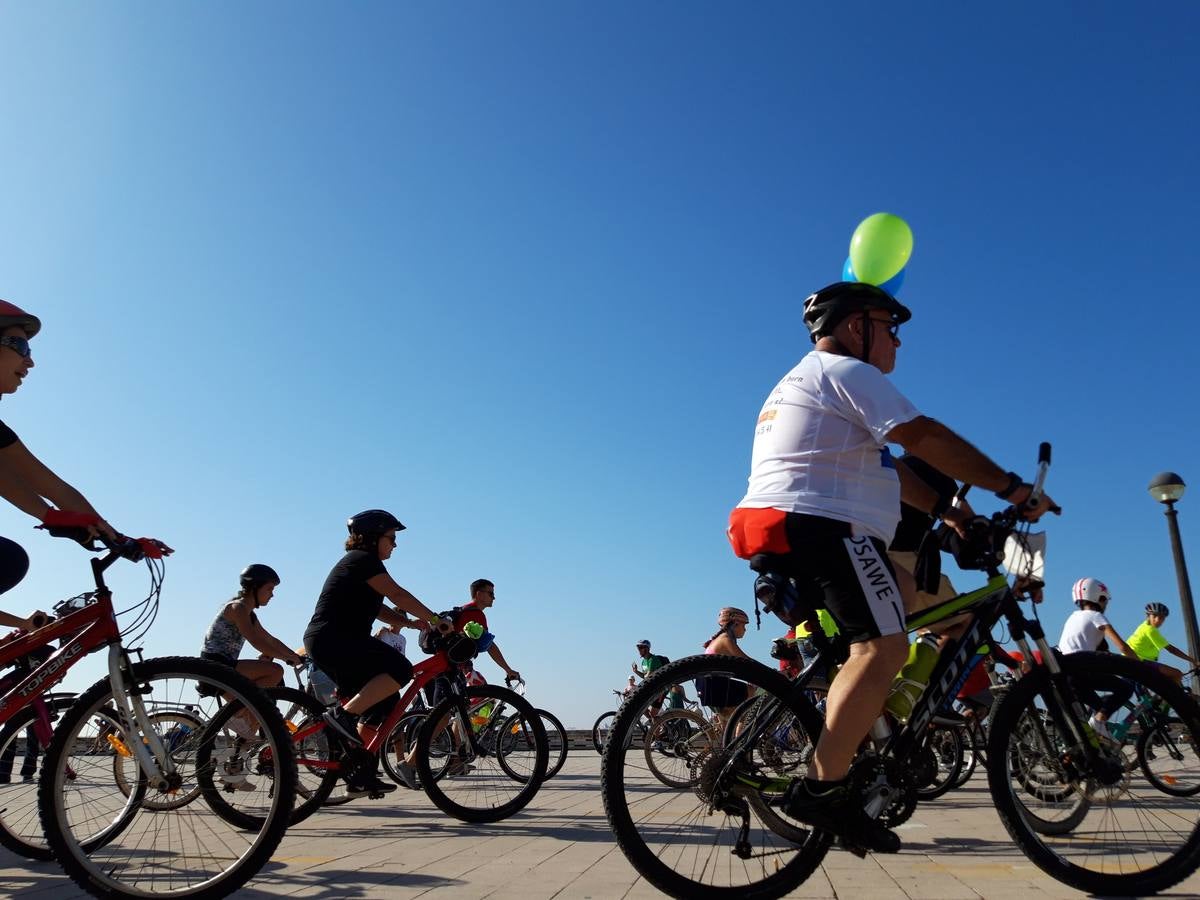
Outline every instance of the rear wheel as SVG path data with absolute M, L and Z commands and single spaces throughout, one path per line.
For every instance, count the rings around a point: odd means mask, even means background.
M 297 765 L 297 780 L 295 803 L 289 825 L 294 825 L 304 820 L 323 805 L 329 805 L 329 799 L 338 786 L 340 774 L 340 747 L 331 742 L 328 729 L 321 720 L 325 707 L 308 694 L 295 688 L 280 686 L 263 690 L 275 704 L 291 737 Z M 339 792 L 344 796 L 345 792 L 343 787 Z
M 22 710 L 10 719 L 0 731 L 0 844 L 16 854 L 35 860 L 52 859 L 38 813 L 37 780 L 45 752 L 31 728 L 38 714 L 32 706 Z M 71 706 L 71 699 L 45 701 L 52 722 Z
M 541 719 L 546 735 L 548 754 L 548 764 L 545 779 L 550 779 L 563 767 L 568 751 L 568 742 L 565 729 L 560 721 L 553 714 L 541 709 L 534 710 Z M 524 727 L 524 719 L 520 713 L 514 713 L 506 716 L 499 726 L 497 736 L 498 746 L 505 751 L 498 754 L 499 763 L 507 769 L 510 757 L 517 758 L 514 752 L 516 743 L 523 742 L 528 750 L 534 744 L 535 738 L 531 731 Z M 525 777 L 520 771 L 512 770 L 509 775 L 521 781 Z
M 935 767 L 932 782 L 917 789 L 917 795 L 924 800 L 934 799 L 943 795 L 955 786 L 964 765 L 964 731 L 961 727 L 934 725 L 927 732 L 925 738 L 925 755 L 926 762 L 932 761 Z
M 1183 797 L 1193 796 L 1200 792 L 1200 759 L 1195 742 L 1188 730 L 1177 717 L 1163 717 L 1157 719 L 1152 726 L 1144 729 L 1138 739 L 1136 750 L 1138 762 L 1147 779 L 1159 790 L 1169 795 Z

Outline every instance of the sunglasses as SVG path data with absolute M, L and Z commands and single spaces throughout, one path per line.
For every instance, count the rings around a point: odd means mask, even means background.
M 879 324 L 885 324 L 887 333 L 893 340 L 897 340 L 900 324 L 893 321 L 874 318 L 871 318 L 871 322 Z
M 0 346 L 7 347 L 17 353 L 24 358 L 30 358 L 31 352 L 29 341 L 25 338 L 11 335 L 2 335 L 0 338 Z

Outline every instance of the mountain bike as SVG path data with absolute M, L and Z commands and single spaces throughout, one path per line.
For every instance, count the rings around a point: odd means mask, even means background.
M 538 792 L 547 770 L 548 752 L 545 729 L 530 703 L 512 690 L 492 685 L 467 686 L 458 665 L 478 654 L 477 641 L 459 632 L 433 638 L 433 655 L 413 665 L 413 678 L 381 725 L 373 729 L 365 744 L 352 744 L 320 719 L 300 726 L 293 734 L 299 768 L 324 773 L 311 795 L 323 802 L 339 778 L 350 781 L 375 773 L 381 755 L 395 751 L 398 724 L 420 691 L 441 676 L 450 683 L 450 694 L 426 713 L 416 731 L 415 767 L 420 786 L 442 812 L 466 822 L 492 822 L 507 818 L 525 807 Z M 471 723 L 471 706 L 488 701 L 510 707 L 533 739 L 506 747 L 500 741 L 482 739 Z M 447 746 L 454 757 L 447 761 Z M 320 753 L 311 751 L 320 744 Z
M 535 737 L 525 726 L 520 713 L 494 708 L 485 717 L 473 712 L 473 722 L 477 728 L 485 728 L 495 723 L 497 741 L 504 746 L 498 758 L 505 760 L 516 754 L 518 745 L 523 745 L 528 753 Z M 548 763 L 545 779 L 549 780 L 560 771 L 566 760 L 569 742 L 566 731 L 560 720 L 550 712 L 536 707 L 535 712 L 543 724 L 547 736 Z M 525 681 L 520 680 L 514 689 L 523 697 Z M 506 684 L 511 684 L 506 678 Z
M 1034 660 L 1030 640 L 1041 650 L 1043 660 L 1013 686 L 995 711 L 990 736 L 988 782 L 992 800 L 1009 835 L 1028 858 L 1057 880 L 1092 893 L 1129 896 L 1155 893 L 1178 883 L 1200 867 L 1200 806 L 1126 777 L 1125 758 L 1091 731 L 1088 709 L 1078 697 L 1083 686 L 1110 696 L 1113 677 L 1131 680 L 1158 696 L 1188 742 L 1200 736 L 1200 706 L 1169 679 L 1139 662 L 1107 654 L 1079 653 L 1060 658 L 1050 650 L 1039 619 L 1025 617 L 1019 596 L 999 570 L 1008 538 L 1028 548 L 1028 525 L 1012 507 L 974 522 L 971 560 L 960 558 L 959 566 L 987 572 L 987 585 L 909 617 L 909 627 L 923 627 L 961 613 L 970 615 L 963 635 L 946 643 L 907 723 L 896 727 L 882 714 L 850 770 L 849 787 L 867 814 L 894 828 L 915 810 L 917 785 L 928 778 L 932 760 L 924 739 L 936 713 L 957 690 L 1001 619 L 1028 660 Z M 618 712 L 602 759 L 602 791 L 607 817 L 622 850 L 641 876 L 673 897 L 782 897 L 815 871 L 834 840 L 831 835 L 788 817 L 782 799 L 799 773 L 790 757 L 766 752 L 773 736 L 783 730 L 797 735 L 799 748 L 817 743 L 824 721 L 805 692 L 816 663 L 792 681 L 754 660 L 710 655 L 678 660 L 649 675 Z M 691 790 L 665 793 L 632 746 L 638 720 L 668 685 L 715 677 L 733 678 L 747 684 L 747 707 L 694 765 Z M 812 618 L 812 610 L 801 608 L 788 558 L 763 555 L 750 562 L 756 573 L 756 600 L 789 622 Z M 817 630 L 818 662 L 836 663 L 840 651 Z M 1049 462 L 1049 446 L 1043 444 L 1035 495 L 1040 493 Z M 1055 817 L 1075 818 L 1083 805 L 1085 818 L 1056 833 Z
M 26 658 L 60 639 L 60 648 L 4 686 L 0 699 L 0 723 L 6 736 L 28 724 L 25 714 L 87 654 L 107 646 L 109 673 L 63 711 L 44 754 L 38 782 L 38 807 L 47 848 L 74 882 L 92 895 L 108 897 L 152 897 L 161 894 L 203 898 L 224 896 L 246 883 L 267 862 L 283 835 L 296 783 L 289 739 L 277 712 L 252 683 L 219 665 L 196 659 L 167 657 L 142 661 L 140 651 L 127 647 L 142 640 L 157 614 L 163 575 L 162 558 L 171 551 L 157 540 L 105 539 L 106 555 L 90 560 L 96 588 L 54 606 L 56 618 L 33 631 L 17 633 L 0 642 L 0 667 Z M 266 735 L 274 756 L 276 790 L 259 827 L 248 833 L 224 821 L 203 803 L 179 809 L 160 806 L 198 782 L 202 793 L 216 791 L 217 771 L 197 760 L 227 734 L 226 726 L 233 715 L 243 715 Z M 172 747 L 151 715 L 157 703 L 183 704 L 197 699 L 199 689 L 215 690 L 230 698 L 223 709 L 201 717 L 202 727 Z M 117 611 L 103 573 L 120 558 L 146 562 L 152 579 L 148 597 Z M 0 784 L 0 810 L 27 809 L 27 795 L 10 792 L 27 792 L 27 782 Z M 114 756 L 129 760 L 130 769 L 124 794 L 114 776 Z M 53 534 L 88 541 L 72 529 L 50 529 Z
M 596 752 L 602 754 L 618 710 L 610 710 L 601 714 L 594 723 L 592 729 L 592 743 Z M 638 734 L 636 738 L 640 745 L 644 744 L 645 736 L 653 722 L 648 710 L 640 720 L 635 724 Z M 627 695 L 622 691 L 614 689 L 612 692 L 616 695 L 620 704 L 624 703 Z

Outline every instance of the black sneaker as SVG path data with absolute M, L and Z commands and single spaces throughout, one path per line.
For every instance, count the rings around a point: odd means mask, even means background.
M 322 716 L 323 721 L 346 740 L 356 745 L 361 745 L 362 741 L 358 734 L 356 718 L 339 706 L 334 706 L 326 711 Z
M 899 836 L 882 824 L 868 817 L 856 798 L 851 795 L 843 782 L 817 782 L 801 777 L 792 783 L 783 797 L 783 808 L 788 815 L 800 821 L 833 834 L 850 850 L 859 849 L 885 853 L 897 853 L 901 845 Z
M 379 778 L 376 773 L 361 780 L 356 779 L 347 783 L 346 792 L 348 797 L 358 797 L 366 795 L 380 795 L 390 793 L 397 789 L 397 785 Z

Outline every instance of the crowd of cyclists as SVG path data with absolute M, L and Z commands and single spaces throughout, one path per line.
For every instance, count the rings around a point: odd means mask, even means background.
M 747 492 L 730 514 L 727 534 L 735 555 L 752 562 L 784 558 L 795 577 L 790 588 L 806 602 L 774 609 L 789 627 L 781 668 L 792 676 L 817 655 L 813 638 L 836 635 L 849 646 L 845 660 L 826 676 L 823 725 L 805 773 L 790 783 L 781 806 L 792 819 L 840 837 L 850 846 L 882 852 L 898 851 L 901 840 L 886 822 L 867 814 L 846 783 L 851 763 L 885 703 L 903 721 L 925 687 L 917 672 L 966 629 L 969 615 L 938 621 L 910 645 L 905 617 L 957 596 L 941 565 L 941 553 L 967 552 L 977 518 L 960 485 L 990 490 L 1030 523 L 1059 508 L 1039 487 L 1000 466 L 950 428 L 924 414 L 888 380 L 910 311 L 884 290 L 868 284 L 838 282 L 807 298 L 803 313 L 814 347 L 771 390 L 757 420 Z M 370 509 L 349 518 L 343 554 L 329 570 L 298 650 L 268 631 L 258 619 L 282 581 L 274 567 L 258 562 L 241 571 L 237 595 L 222 604 L 202 640 L 201 657 L 231 667 L 260 687 L 280 685 L 285 665 L 298 666 L 307 660 L 333 682 L 341 699 L 324 713 L 324 722 L 347 742 L 361 746 L 372 738 L 414 676 L 403 630 L 442 635 L 474 625 L 479 645 L 512 680 L 520 678 L 487 628 L 496 586 L 486 578 L 471 582 L 468 602 L 447 613 L 437 613 L 391 577 L 386 565 L 405 526 L 388 510 Z M 44 464 L 0 421 L 0 495 L 52 532 L 87 544 L 97 537 L 115 540 L 119 535 L 84 496 Z M 1169 611 L 1159 602 L 1147 604 L 1145 622 L 1123 639 L 1105 616 L 1112 595 L 1102 581 L 1083 577 L 1072 588 L 1075 611 L 1066 619 L 1056 650 L 1063 655 L 1109 649 L 1148 663 L 1178 683 L 1184 672 L 1158 661 L 1163 650 L 1196 667 L 1197 661 L 1170 643 L 1160 631 Z M 37 317 L 0 300 L 0 395 L 16 393 L 34 364 L 29 343 L 42 327 Z M 719 729 L 752 695 L 753 689 L 738 679 L 714 676 L 695 680 L 699 699 Z M 748 658 L 741 645 L 751 618 L 742 608 L 727 606 L 717 611 L 716 630 L 700 648 L 706 656 Z M 1090 685 L 1090 728 L 1100 739 L 1110 739 L 1109 717 L 1128 701 L 1133 688 L 1114 675 L 1109 682 Z M 19 544 L 0 537 L 0 594 L 18 584 L 28 569 L 28 556 Z M 640 639 L 625 695 L 670 662 Z M 688 703 L 684 682 L 657 692 L 646 708 L 650 720 Z M 349 794 L 379 796 L 396 788 L 375 770 L 348 777 Z M 964 682 L 958 695 L 983 716 L 990 684 L 979 680 Z M 46 613 L 0 612 L 0 624 L 30 631 L 46 621 Z M 993 646 L 990 658 L 1019 674 L 1032 664 Z M 441 702 L 451 687 L 445 675 L 427 687 L 429 704 Z M 228 727 L 242 738 L 252 738 L 254 723 L 233 716 Z M 413 758 L 398 761 L 402 782 L 413 787 Z M 470 771 L 466 758 L 451 760 L 449 776 Z M 903 446 L 905 454 L 893 458 L 888 444 Z M 248 642 L 260 657 L 241 658 Z M 1024 585 L 1040 601 L 1041 584 Z

